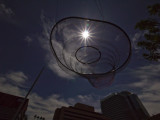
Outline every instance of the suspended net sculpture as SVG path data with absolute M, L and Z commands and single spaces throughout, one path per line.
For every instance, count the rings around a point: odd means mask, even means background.
M 69 17 L 63 19 L 56 23 L 52 29 L 50 36 L 50 43 L 53 53 L 57 60 L 58 65 L 65 71 L 71 73 L 75 73 L 85 78 L 87 78 L 92 85 L 97 88 L 105 87 L 111 84 L 114 79 L 115 74 L 126 66 L 128 62 L 131 55 L 131 44 L 130 40 L 128 36 L 121 28 L 114 24 L 109 22 L 91 19 L 82 18 L 78 17 Z

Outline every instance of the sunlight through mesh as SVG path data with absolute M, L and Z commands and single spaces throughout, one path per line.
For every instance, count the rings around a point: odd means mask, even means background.
M 68 17 L 70 18 L 65 18 L 56 23 L 51 32 L 50 39 L 50 44 L 59 66 L 66 72 L 73 72 L 83 77 L 87 78 L 92 85 L 97 88 L 105 87 L 111 84 L 114 79 L 115 73 L 124 68 L 127 64 L 131 55 L 131 43 L 127 35 L 121 28 L 114 24 L 109 22 L 102 21 L 76 17 Z

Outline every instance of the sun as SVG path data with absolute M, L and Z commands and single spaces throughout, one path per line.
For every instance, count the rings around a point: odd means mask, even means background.
M 81 36 L 85 39 L 86 39 L 90 37 L 90 34 L 88 30 L 84 30 L 83 32 L 82 30 Z
M 79 32 L 79 35 L 82 41 L 86 41 L 85 42 L 91 39 L 92 38 L 92 34 L 90 30 L 90 29 L 85 28 L 83 29 Z
M 86 24 L 84 25 L 77 26 L 77 31 L 78 29 L 77 33 L 77 37 L 78 35 L 80 42 L 81 40 L 81 44 L 85 44 L 86 45 L 90 43 L 90 40 L 91 42 L 94 37 L 94 33 L 95 35 L 94 31 L 94 27 L 89 24 Z

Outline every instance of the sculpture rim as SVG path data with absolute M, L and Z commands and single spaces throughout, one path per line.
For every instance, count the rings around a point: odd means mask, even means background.
M 113 72 L 117 72 L 122 69 L 123 69 L 123 68 L 129 61 L 131 57 L 132 52 L 132 48 L 130 39 L 126 32 L 120 27 L 117 25 L 111 22 L 100 20 L 87 18 L 79 17 L 71 16 L 73 17 L 69 17 L 63 18 L 57 22 L 56 23 L 52 28 L 51 30 L 50 37 L 49 42 L 50 40 L 49 44 L 50 42 L 50 47 L 52 51 L 56 58 L 57 62 L 58 62 L 64 67 L 70 71 L 71 71 L 81 76 L 85 76 L 84 77 L 88 75 L 103 75 L 108 74 Z M 111 70 L 107 72 L 101 73 L 92 74 L 80 73 L 73 70 L 64 65 L 59 59 L 56 52 L 55 51 L 54 46 L 53 48 L 52 38 L 52 34 L 57 25 L 62 22 L 66 20 L 67 20 L 69 19 L 79 19 L 89 21 L 99 22 L 108 24 L 112 25 L 117 28 L 122 32 L 123 32 L 123 33 L 126 37 L 128 41 L 129 45 L 129 53 L 127 58 L 122 65 L 117 68 L 118 69 Z

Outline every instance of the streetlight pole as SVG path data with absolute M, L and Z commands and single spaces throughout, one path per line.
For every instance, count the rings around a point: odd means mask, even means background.
M 39 78 L 43 72 L 44 70 L 44 65 L 36 78 L 28 92 L 25 97 L 23 101 L 16 112 L 17 113 L 13 116 L 12 120 L 16 120 L 17 116 L 19 115 L 20 111 L 24 105 L 27 98 L 30 93 L 35 85 Z

